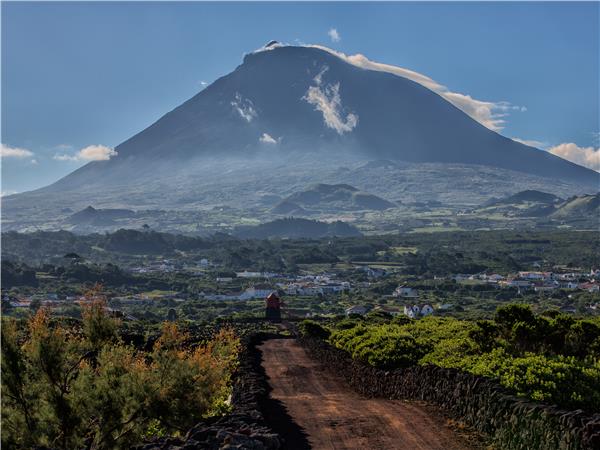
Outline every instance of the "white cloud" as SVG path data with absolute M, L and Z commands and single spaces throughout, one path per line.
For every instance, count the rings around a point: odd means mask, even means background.
M 277 144 L 278 142 L 278 140 L 277 140 L 267 133 L 263 133 L 259 140 L 261 143 L 272 144 Z
M 3 197 L 15 194 L 18 192 L 13 190 L 12 190 L 9 190 L 5 191 L 0 191 L 0 197 Z
M 3 158 L 12 158 L 23 159 L 32 157 L 35 154 L 31 151 L 26 149 L 15 147 L 11 147 L 4 144 L 0 144 L 0 156 Z
M 63 154 L 58 154 L 54 155 L 53 159 L 61 161 L 105 161 L 118 154 L 114 149 L 101 145 L 90 145 L 80 150 L 73 155 Z
M 563 143 L 556 146 L 549 148 L 548 151 L 553 154 L 574 163 L 600 172 L 600 148 L 588 147 L 580 147 L 574 143 Z
M 324 65 L 319 72 L 313 79 L 313 80 L 319 87 L 322 83 L 322 79 L 324 75 L 329 69 L 330 68 L 326 65 Z
M 324 46 L 316 45 L 310 45 L 310 47 L 318 48 L 334 55 L 353 65 L 364 69 L 380 71 L 389 73 L 409 79 L 422 85 L 435 92 L 489 129 L 496 131 L 500 131 L 504 128 L 505 120 L 510 111 L 517 111 L 526 112 L 526 107 L 513 105 L 508 102 L 502 101 L 498 102 L 484 101 L 475 99 L 469 95 L 450 91 L 446 86 L 444 86 L 427 76 L 414 71 L 397 66 L 375 62 L 370 60 L 365 56 L 361 54 L 349 55 L 337 51 Z
M 241 117 L 248 122 L 250 122 L 257 117 L 257 113 L 251 100 L 247 99 L 243 99 L 239 93 L 235 93 L 235 100 L 231 102 L 231 104 Z
M 348 113 L 344 119 L 342 111 L 341 97 L 339 93 L 340 83 L 328 84 L 323 86 L 323 76 L 328 69 L 325 65 L 318 74 L 313 79 L 317 86 L 310 86 L 306 94 L 303 99 L 315 107 L 316 110 L 321 112 L 326 126 L 333 129 L 340 135 L 353 130 L 356 126 L 358 122 L 358 116 L 352 113 Z
M 341 41 L 341 37 L 339 33 L 336 28 L 330 28 L 328 32 L 328 36 L 329 36 L 332 42 L 336 43 Z
M 547 143 L 535 140 L 520 139 L 520 138 L 513 137 L 511 139 L 522 144 L 542 149 L 546 148 L 548 144 Z

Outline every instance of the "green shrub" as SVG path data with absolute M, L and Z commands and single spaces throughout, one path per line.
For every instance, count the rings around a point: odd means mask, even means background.
M 166 323 L 152 352 L 140 352 L 121 342 L 115 332 L 116 324 L 101 304 L 93 303 L 84 310 L 82 330 L 62 323 L 50 323 L 48 312 L 43 307 L 30 320 L 26 330 L 19 330 L 15 321 L 4 321 L 2 325 L 2 446 L 8 448 L 26 448 L 49 447 L 59 449 L 87 448 L 104 449 L 129 448 L 151 433 L 175 433 L 189 428 L 204 416 L 214 411 L 229 394 L 231 373 L 235 369 L 240 342 L 231 330 L 223 329 L 211 340 L 193 350 L 184 344 L 190 338 L 173 323 Z
M 387 369 L 410 366 L 416 364 L 422 353 L 414 338 L 409 334 L 401 330 L 398 326 L 392 325 L 370 326 L 358 325 L 353 328 L 334 331 L 330 340 L 337 347 L 348 351 L 352 356 L 378 368 Z
M 318 323 L 314 321 L 310 320 L 303 320 L 299 325 L 299 329 L 301 334 L 306 336 L 313 337 L 325 340 L 328 339 L 330 335 L 330 331 L 322 326 Z
M 559 313 L 537 317 L 526 305 L 508 305 L 499 309 L 493 321 L 473 321 L 431 316 L 418 320 L 408 320 L 403 323 L 371 324 L 360 321 L 344 319 L 338 323 L 330 337 L 330 342 L 335 346 L 348 352 L 353 357 L 378 368 L 389 369 L 405 367 L 415 364 L 432 364 L 448 368 L 455 368 L 497 380 L 517 394 L 534 400 L 557 404 L 566 408 L 581 408 L 591 411 L 600 410 L 600 319 L 577 320 Z

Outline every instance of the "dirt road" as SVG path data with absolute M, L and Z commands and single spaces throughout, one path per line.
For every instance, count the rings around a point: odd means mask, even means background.
M 413 403 L 391 400 L 363 398 L 352 390 L 341 378 L 327 371 L 308 356 L 302 347 L 293 339 L 275 339 L 267 341 L 259 347 L 263 355 L 263 364 L 272 389 L 271 396 L 276 407 L 266 414 L 269 421 L 280 422 L 282 429 L 286 421 L 281 416 L 289 415 L 298 427 L 276 430 L 286 437 L 286 448 L 297 449 L 358 449 L 362 450 L 391 449 L 416 450 L 429 449 L 451 450 L 472 448 L 463 438 L 447 427 L 445 419 L 435 413 L 434 409 Z

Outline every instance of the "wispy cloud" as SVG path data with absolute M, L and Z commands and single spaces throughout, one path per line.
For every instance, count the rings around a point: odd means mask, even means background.
M 574 163 L 600 172 L 600 148 L 590 147 L 580 147 L 574 143 L 563 143 L 549 148 L 548 151 L 553 154 Z
M 315 107 L 316 110 L 321 112 L 326 126 L 334 130 L 341 135 L 354 129 L 358 123 L 358 115 L 349 112 L 344 118 L 340 92 L 339 94 L 340 82 L 323 85 L 323 77 L 329 68 L 325 65 L 321 70 L 314 78 L 315 86 L 310 86 L 306 94 L 303 99 Z
M 58 154 L 54 155 L 53 159 L 61 161 L 105 161 L 118 154 L 113 148 L 101 145 L 90 145 L 80 150 L 73 155 L 65 154 Z
M 24 159 L 29 158 L 34 156 L 33 152 L 27 149 L 16 147 L 12 147 L 4 144 L 0 144 L 0 157 L 5 158 L 9 158 Z
M 339 33 L 336 28 L 330 28 L 328 31 L 328 35 L 330 38 L 332 42 L 336 43 L 341 41 L 341 37 Z
M 241 117 L 248 122 L 250 122 L 257 117 L 257 113 L 251 100 L 242 98 L 241 94 L 237 93 L 236 92 L 234 101 L 231 102 L 231 104 Z
M 261 143 L 270 144 L 277 144 L 278 142 L 278 140 L 274 138 L 269 134 L 267 133 L 263 133 L 259 140 Z
M 548 143 L 535 140 L 522 139 L 514 137 L 511 139 L 522 144 L 541 149 L 545 149 L 548 145 Z
M 470 95 L 451 91 L 445 86 L 439 83 L 427 76 L 417 72 L 397 66 L 375 62 L 370 60 L 362 54 L 348 55 L 321 45 L 311 45 L 310 47 L 318 48 L 334 55 L 355 66 L 366 69 L 380 71 L 389 73 L 409 79 L 418 83 L 437 93 L 444 98 L 470 116 L 488 128 L 495 131 L 500 131 L 505 127 L 506 119 L 510 112 L 519 111 L 524 113 L 527 109 L 523 106 L 517 106 L 505 101 L 500 101 L 496 102 L 479 100 L 472 97 Z

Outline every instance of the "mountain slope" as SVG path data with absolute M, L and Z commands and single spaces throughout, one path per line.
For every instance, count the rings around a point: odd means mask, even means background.
M 410 80 L 388 73 L 366 70 L 352 65 L 321 49 L 286 46 L 247 55 L 242 65 L 116 148 L 118 155 L 107 161 L 91 162 L 44 190 L 61 191 L 93 186 L 129 185 L 152 176 L 167 179 L 175 175 L 193 175 L 195 165 L 205 166 L 211 159 L 233 157 L 253 158 L 275 154 L 284 160 L 314 154 L 327 158 L 363 158 L 411 161 L 478 164 L 503 168 L 590 185 L 598 183 L 598 174 L 550 154 L 508 139 L 482 126 L 434 92 Z

